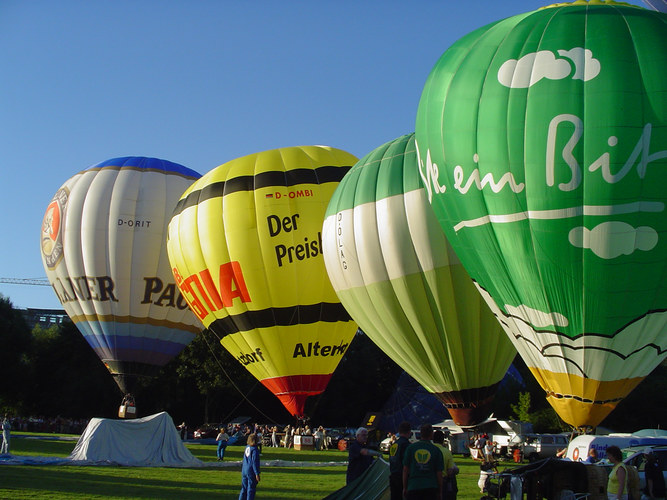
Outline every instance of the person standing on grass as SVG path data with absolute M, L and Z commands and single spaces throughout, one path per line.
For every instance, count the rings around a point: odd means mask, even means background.
M 438 500 L 442 498 L 444 460 L 442 452 L 431 442 L 433 431 L 431 424 L 423 424 L 420 429 L 420 440 L 409 445 L 405 452 L 403 460 L 403 496 L 409 500 Z
M 290 424 L 289 424 L 284 428 L 285 434 L 284 447 L 286 448 L 290 448 L 292 444 L 293 429 L 292 428 Z
M 390 444 L 389 453 L 389 468 L 390 500 L 403 500 L 403 460 L 405 451 L 410 444 L 409 439 L 411 435 L 411 425 L 409 421 L 404 421 L 399 424 L 398 431 L 398 438 Z
M 661 464 L 653 450 L 650 448 L 643 453 L 646 455 L 647 461 L 645 467 L 645 477 L 646 481 L 645 494 L 650 500 L 664 500 L 666 496 L 666 491 L 662 465 Z
M 9 420 L 5 414 L 4 420 L 2 424 L 2 444 L 0 448 L 0 454 L 9 454 L 10 440 L 10 436 L 11 426 Z
M 217 457 L 218 461 L 222 461 L 224 458 L 224 454 L 228 443 L 229 437 L 224 428 L 220 428 L 219 432 L 216 438 L 217 446 Z
M 279 447 L 279 443 L 277 433 L 277 426 L 274 425 L 272 429 L 271 434 L 272 447 Z
M 319 426 L 316 430 L 313 435 L 314 437 L 314 444 L 315 450 L 320 451 L 322 448 L 322 443 L 324 435 L 323 430 L 324 430 L 322 426 Z
M 619 447 L 613 445 L 606 448 L 606 454 L 613 467 L 609 475 L 607 487 L 607 492 L 609 500 L 628 500 L 627 475 L 627 466 L 622 462 L 623 458 L 622 453 Z
M 439 448 L 443 455 L 444 464 L 443 473 L 442 500 L 456 500 L 458 488 L 456 476 L 460 471 L 454 462 L 452 454 L 448 446 L 445 446 L 445 436 L 444 432 L 440 430 L 436 430 L 433 434 L 433 443 Z
M 247 438 L 247 444 L 242 463 L 242 487 L 239 496 L 239 500 L 254 500 L 257 485 L 260 480 L 260 455 L 257 446 L 257 434 L 251 433 Z
M 348 447 L 348 465 L 346 475 L 346 484 L 349 484 L 359 477 L 372 465 L 374 456 L 381 456 L 381 453 L 366 447 L 366 443 L 368 438 L 368 430 L 364 427 L 359 427 L 356 432 L 355 436 L 355 440 L 351 441 Z

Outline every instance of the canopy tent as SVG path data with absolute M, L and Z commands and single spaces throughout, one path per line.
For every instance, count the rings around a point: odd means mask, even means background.
M 74 461 L 111 463 L 132 466 L 151 466 L 196 467 L 202 466 L 203 462 L 193 456 L 189 450 L 183 445 L 172 419 L 165 411 L 148 417 L 129 420 L 118 420 L 99 418 L 93 418 L 83 432 L 69 458 Z
M 649 437 L 667 437 L 667 430 L 663 429 L 643 429 L 632 433 L 634 436 Z

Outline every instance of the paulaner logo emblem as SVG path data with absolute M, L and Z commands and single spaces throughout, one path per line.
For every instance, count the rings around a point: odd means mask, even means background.
M 41 249 L 44 260 L 48 268 L 52 269 L 56 267 L 60 261 L 63 255 L 62 230 L 64 219 L 65 209 L 69 196 L 69 192 L 67 188 L 61 188 L 54 196 L 52 200 L 48 206 L 42 222 L 41 239 Z

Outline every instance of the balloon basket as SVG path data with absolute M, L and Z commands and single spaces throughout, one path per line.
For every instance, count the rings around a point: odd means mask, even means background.
M 310 451 L 314 450 L 314 440 L 313 436 L 307 435 L 294 435 L 294 449 L 298 451 L 305 450 L 310 450 Z
M 118 413 L 118 417 L 122 419 L 131 419 L 136 418 L 136 407 L 127 405 L 120 405 Z
M 119 409 L 118 413 L 118 417 L 122 419 L 132 419 L 137 417 L 136 407 L 135 405 L 134 398 L 129 394 L 124 397 Z

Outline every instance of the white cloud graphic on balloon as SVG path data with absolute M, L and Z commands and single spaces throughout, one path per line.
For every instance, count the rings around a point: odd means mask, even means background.
M 527 54 L 517 60 L 511 59 L 502 64 L 498 72 L 498 80 L 502 85 L 512 88 L 528 88 L 543 79 L 558 80 L 567 78 L 571 75 L 571 79 L 577 79 L 588 81 L 596 77 L 601 71 L 600 61 L 594 58 L 591 50 L 580 47 L 576 47 L 569 50 L 558 50 L 558 54 L 563 58 L 557 58 L 553 52 L 544 50 Z M 574 73 L 572 73 L 572 65 L 574 65 Z
M 475 282 L 477 288 L 528 365 L 559 373 L 570 373 L 599 380 L 616 380 L 648 375 L 659 362 L 664 359 L 667 348 L 667 335 L 650 335 L 649 332 L 663 332 L 667 327 L 667 313 L 663 312 L 648 313 L 628 323 L 620 330 L 613 335 L 603 334 L 588 334 L 578 335 L 573 338 L 543 329 L 549 325 L 560 326 L 568 326 L 568 320 L 565 314 L 534 309 L 524 304 L 517 306 L 503 305 L 507 313 L 503 312 L 485 289 Z
M 568 239 L 573 246 L 581 248 L 589 249 L 599 257 L 605 259 L 612 259 L 624 255 L 630 255 L 636 250 L 648 251 L 654 248 L 658 242 L 658 234 L 653 228 L 646 226 L 635 228 L 627 223 L 616 221 L 602 223 L 590 230 L 584 227 L 576 227 L 569 232 Z

